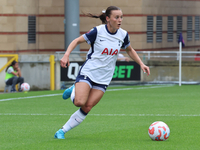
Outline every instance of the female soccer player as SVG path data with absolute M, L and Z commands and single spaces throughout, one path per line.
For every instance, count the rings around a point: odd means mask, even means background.
M 97 16 L 91 14 L 87 15 L 94 18 L 100 18 L 103 24 L 95 27 L 87 33 L 79 37 L 72 41 L 68 47 L 66 52 L 60 61 L 61 67 L 65 67 L 70 65 L 69 56 L 72 51 L 77 45 L 81 43 L 86 42 L 91 45 L 87 55 L 87 59 L 80 70 L 74 85 L 64 91 L 63 95 L 63 99 L 68 99 L 71 94 L 71 99 L 75 106 L 80 107 L 80 109 L 75 112 L 61 129 L 58 130 L 54 136 L 55 138 L 60 139 L 65 139 L 64 134 L 81 123 L 86 117 L 90 110 L 99 102 L 103 95 L 112 78 L 115 69 L 115 65 L 117 58 L 117 56 L 121 48 L 125 49 L 128 55 L 139 64 L 142 70 L 149 75 L 150 73 L 149 67 L 143 64 L 143 63 L 133 48 L 131 47 L 127 31 L 120 28 L 122 23 L 122 19 L 123 15 L 121 9 L 115 6 L 111 6 L 106 9 L 105 13 Z

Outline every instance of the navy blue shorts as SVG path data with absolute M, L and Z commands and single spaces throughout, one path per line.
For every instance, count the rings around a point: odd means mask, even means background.
M 82 82 L 83 82 L 87 83 L 90 87 L 91 88 L 100 90 L 104 92 L 104 94 L 106 90 L 108 86 L 109 85 L 99 84 L 92 81 L 91 80 L 88 76 L 84 75 L 78 75 L 76 78 L 76 79 L 75 83 Z

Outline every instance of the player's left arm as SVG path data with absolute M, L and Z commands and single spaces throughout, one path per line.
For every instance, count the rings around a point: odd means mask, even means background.
M 150 70 L 148 66 L 147 66 L 142 62 L 140 58 L 136 52 L 131 46 L 130 44 L 126 49 L 127 54 L 137 63 L 138 63 L 145 74 L 146 72 L 148 76 L 150 74 Z

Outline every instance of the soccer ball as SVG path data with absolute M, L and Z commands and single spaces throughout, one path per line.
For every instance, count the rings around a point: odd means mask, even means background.
M 161 121 L 155 121 L 157 122 L 153 122 L 150 126 L 148 130 L 148 133 L 151 139 L 155 141 L 164 141 L 168 139 L 170 134 L 170 130 L 167 124 Z
M 30 90 L 30 85 L 28 83 L 25 83 L 21 84 L 21 90 L 24 92 L 26 92 Z

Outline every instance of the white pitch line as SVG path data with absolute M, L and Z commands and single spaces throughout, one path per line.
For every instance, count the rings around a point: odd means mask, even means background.
M 62 95 L 62 93 L 58 93 L 60 94 L 56 94 L 42 95 L 35 96 L 21 97 L 15 98 L 1 99 L 0 101 L 6 101 L 13 100 L 24 99 L 35 98 L 42 97 L 46 97 L 55 96 Z
M 115 89 L 109 89 L 105 91 L 117 91 L 126 90 L 139 89 L 144 89 L 157 88 L 168 87 L 175 86 L 173 85 L 165 85 L 163 86 L 158 86 L 144 87 L 133 88 L 129 88 Z
M 24 99 L 28 99 L 32 98 L 45 97 L 55 96 L 62 95 L 62 93 L 58 93 L 60 94 L 52 94 L 44 95 L 32 96 L 24 97 L 12 98 L 4 99 L 0 99 L 0 102 L 3 101 L 17 100 L 21 99 L 19 100 Z M 170 87 L 174 85 L 165 85 L 163 86 L 157 86 L 145 87 L 131 88 L 127 88 L 113 89 L 109 89 L 106 91 L 118 91 L 127 90 L 140 89 L 144 89 L 157 88 L 166 87 Z
M 90 116 L 123 116 L 121 117 L 126 116 L 138 117 L 142 116 L 140 117 L 145 116 L 153 116 L 151 117 L 159 116 L 163 117 L 165 116 L 174 117 L 172 116 L 177 117 L 194 117 L 198 116 L 199 118 L 200 114 L 87 114 Z M 27 114 L 29 113 L 0 113 L 0 116 L 71 116 L 71 114 L 47 114 L 33 113 Z
M 157 86 L 147 87 L 143 87 L 133 88 L 136 89 L 143 89 L 156 88 L 169 87 L 175 86 L 173 85 L 163 85 L 161 86 Z

